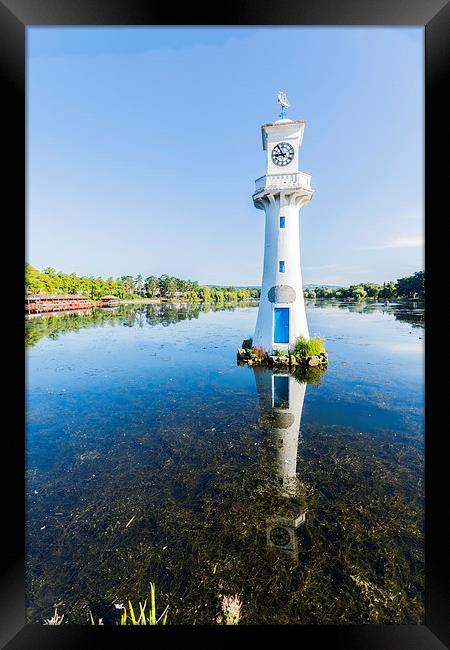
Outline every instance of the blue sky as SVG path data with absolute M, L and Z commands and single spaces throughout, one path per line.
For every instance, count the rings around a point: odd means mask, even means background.
M 384 282 L 423 269 L 423 89 L 423 28 L 320 28 L 316 27 L 212 28 L 53 28 L 28 28 L 27 115 L 28 158 L 27 259 L 35 266 L 104 277 L 128 274 L 159 275 L 166 273 L 210 284 L 260 284 L 264 241 L 263 212 L 253 207 L 254 180 L 265 172 L 260 125 L 277 119 L 276 92 L 284 89 L 291 103 L 288 117 L 307 121 L 299 166 L 312 176 L 313 201 L 301 211 L 301 251 L 304 283 L 349 284 L 360 281 Z

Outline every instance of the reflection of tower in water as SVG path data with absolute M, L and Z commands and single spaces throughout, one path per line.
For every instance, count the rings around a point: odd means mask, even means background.
M 306 520 L 306 506 L 299 501 L 301 489 L 297 476 L 297 457 L 301 418 L 307 382 L 301 382 L 288 372 L 276 373 L 262 367 L 254 367 L 262 423 L 274 450 L 274 472 L 278 488 L 278 494 L 283 500 L 282 512 L 268 519 L 267 524 L 267 544 L 291 555 L 297 555 L 297 540 L 295 531 Z

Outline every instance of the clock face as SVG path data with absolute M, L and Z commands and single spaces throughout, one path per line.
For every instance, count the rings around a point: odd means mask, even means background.
M 277 526 L 270 531 L 270 539 L 274 545 L 280 547 L 284 547 L 288 545 L 290 541 L 290 536 L 288 531 L 285 527 Z
M 283 142 L 281 142 L 274 147 L 272 151 L 272 160 L 276 165 L 281 166 L 285 166 L 289 164 L 293 160 L 294 156 L 294 150 L 291 144 Z

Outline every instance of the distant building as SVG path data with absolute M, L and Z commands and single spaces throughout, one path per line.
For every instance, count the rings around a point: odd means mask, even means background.
M 119 305 L 120 301 L 117 297 L 118 296 L 110 295 L 105 295 L 107 296 L 102 296 L 100 300 L 101 300 L 102 306 L 114 307 L 115 306 Z

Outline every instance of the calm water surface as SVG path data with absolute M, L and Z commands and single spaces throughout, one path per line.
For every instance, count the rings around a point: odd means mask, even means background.
M 236 349 L 254 330 L 257 306 L 210 310 L 192 306 L 122 306 L 116 310 L 41 317 L 26 321 L 27 359 L 26 489 L 27 497 L 27 620 L 41 623 L 57 607 L 69 622 L 88 624 L 87 607 L 110 623 L 118 619 L 115 604 L 147 598 L 150 580 L 156 583 L 159 607 L 169 604 L 169 623 L 214 624 L 222 595 L 242 595 L 242 623 L 421 623 L 424 619 L 423 476 L 424 391 L 423 386 L 423 310 L 413 305 L 308 304 L 309 331 L 325 336 L 330 363 L 326 373 L 300 376 L 236 365 Z

